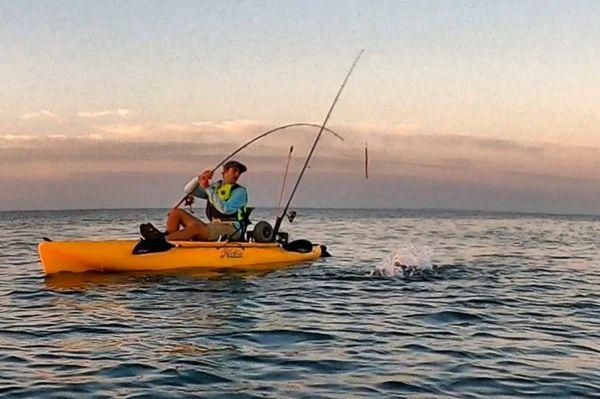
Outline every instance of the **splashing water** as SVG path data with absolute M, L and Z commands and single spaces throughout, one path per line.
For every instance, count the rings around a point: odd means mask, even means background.
M 431 248 L 427 246 L 418 246 L 411 243 L 407 246 L 398 248 L 392 253 L 384 258 L 378 263 L 374 267 L 370 274 L 371 276 L 392 277 L 417 277 L 429 273 L 435 269 L 431 262 L 431 258 L 433 252 Z

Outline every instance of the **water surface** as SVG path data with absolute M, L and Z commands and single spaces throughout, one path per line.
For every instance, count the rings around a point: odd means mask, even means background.
M 304 210 L 290 228 L 293 238 L 306 238 L 326 244 L 335 257 L 263 274 L 211 275 L 196 270 L 168 274 L 64 274 L 44 279 L 35 247 L 43 235 L 57 239 L 92 238 L 135 238 L 139 221 L 162 222 L 165 210 L 94 210 L 86 211 L 0 212 L 0 394 L 9 397 L 320 397 L 342 398 L 355 397 L 600 397 L 600 219 L 592 217 L 425 211 Z M 374 265 L 396 248 L 410 243 L 432 247 L 437 273 L 411 279 L 369 277 Z M 256 210 L 253 218 L 272 217 L 271 210 Z

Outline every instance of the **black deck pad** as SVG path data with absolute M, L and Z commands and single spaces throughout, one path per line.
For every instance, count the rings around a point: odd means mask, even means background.
M 162 239 L 148 240 L 144 239 L 140 240 L 135 246 L 132 251 L 132 254 L 137 255 L 152 253 L 165 252 L 169 250 L 175 246 L 164 239 L 164 238 Z
M 313 245 L 310 241 L 303 239 L 299 239 L 301 240 L 296 240 L 285 244 L 282 246 L 285 250 L 293 252 L 306 253 L 310 253 L 313 249 Z
M 142 223 L 139 228 L 141 236 L 146 240 L 155 241 L 164 240 L 165 234 L 158 229 L 150 223 Z

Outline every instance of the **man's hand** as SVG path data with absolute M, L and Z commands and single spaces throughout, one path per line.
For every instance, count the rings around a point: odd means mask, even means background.
M 210 170 L 206 170 L 200 174 L 198 178 L 199 184 L 199 186 L 205 189 L 210 185 L 210 180 L 213 176 L 213 172 Z
M 204 177 L 210 180 L 213 176 L 213 174 L 212 170 L 204 170 L 200 176 L 200 177 Z

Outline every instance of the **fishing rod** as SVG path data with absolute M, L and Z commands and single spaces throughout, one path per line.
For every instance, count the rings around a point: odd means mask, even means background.
M 235 155 L 255 142 L 269 135 L 278 131 L 293 127 L 298 127 L 303 126 L 320 128 L 322 132 L 323 129 L 330 133 L 339 139 L 344 141 L 343 137 L 331 129 L 325 128 L 321 125 L 310 123 L 293 123 L 291 124 L 283 125 L 260 134 L 236 149 L 236 150 L 226 157 L 213 168 L 212 167 L 211 173 L 213 173 Z M 187 190 L 185 195 L 178 203 L 174 205 L 172 209 L 178 208 L 195 189 L 200 185 L 196 178 L 195 186 L 194 184 L 193 187 L 189 187 L 189 194 Z
M 283 197 L 286 182 L 290 163 L 294 147 L 290 146 L 287 163 L 285 169 L 281 190 L 278 203 L 278 208 L 281 208 L 281 204 Z
M 342 84 L 339 89 L 335 98 L 321 126 L 318 134 L 314 141 L 311 149 L 307 157 L 303 167 L 291 193 L 287 203 L 281 214 L 277 218 L 272 234 L 272 239 L 275 240 L 279 231 L 283 218 L 286 214 L 296 191 L 313 154 L 327 123 L 338 100 L 348 80 L 365 49 L 362 49 L 355 59 Z

